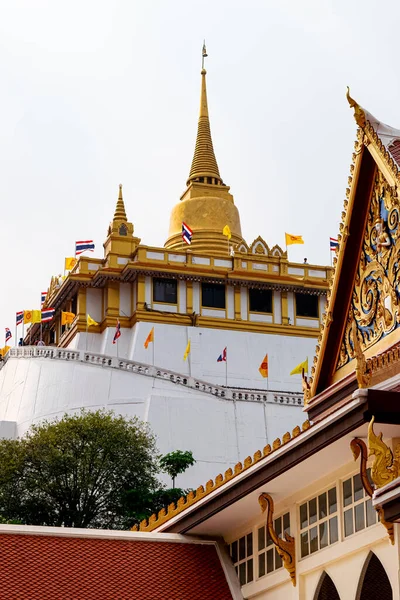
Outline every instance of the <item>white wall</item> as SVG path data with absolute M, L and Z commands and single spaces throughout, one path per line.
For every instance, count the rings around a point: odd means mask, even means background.
M 311 365 L 316 345 L 316 339 L 299 337 L 234 331 L 225 329 L 215 329 L 140 322 L 130 330 L 123 328 L 118 345 L 112 345 L 115 328 L 107 329 L 101 334 L 88 334 L 87 350 L 116 356 L 118 350 L 119 356 L 140 362 L 152 364 L 153 358 L 153 344 L 146 351 L 144 342 L 153 325 L 155 331 L 154 354 L 155 365 L 167 369 L 176 371 L 188 375 L 190 369 L 193 376 L 215 384 L 225 385 L 225 363 L 218 363 L 217 359 L 224 347 L 228 347 L 228 386 L 266 390 L 268 382 L 269 389 L 284 391 L 301 391 L 301 375 L 290 376 L 291 370 L 308 357 Z M 269 357 L 269 380 L 263 379 L 258 369 L 266 353 Z M 74 347 L 85 350 L 85 333 L 81 333 Z M 191 352 L 187 361 L 182 360 L 189 337 L 191 341 Z
M 111 409 L 120 414 L 138 417 L 149 422 L 157 438 L 157 445 L 162 454 L 176 449 L 192 450 L 198 463 L 177 479 L 177 484 L 182 487 L 196 487 L 250 455 L 304 420 L 301 407 L 251 401 L 237 401 L 227 400 L 176 385 L 167 380 L 163 380 L 92 364 L 46 358 L 10 358 L 0 371 L 0 420 L 17 424 L 17 435 L 22 435 L 30 425 L 43 419 L 53 419 L 66 413 L 76 411 L 83 407 L 94 410 L 101 408 Z M 8 429 L 9 438 L 14 433 Z

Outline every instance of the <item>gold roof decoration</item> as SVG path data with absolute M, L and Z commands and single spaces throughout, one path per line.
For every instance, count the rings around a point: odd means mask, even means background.
M 311 386 L 311 400 L 319 391 L 319 382 L 324 355 L 327 347 L 330 326 L 332 322 L 334 307 L 337 300 L 338 285 L 343 263 L 346 246 L 350 233 L 350 227 L 355 199 L 362 154 L 367 148 L 378 168 L 378 172 L 386 181 L 386 186 L 390 193 L 391 197 L 397 200 L 398 188 L 400 184 L 400 131 L 381 122 L 370 113 L 359 105 L 351 96 L 348 87 L 346 96 L 350 106 L 354 111 L 354 118 L 359 127 L 358 127 L 346 193 L 338 236 L 339 246 L 333 259 L 333 267 L 327 295 L 327 305 L 315 354 L 309 382 Z M 365 366 L 367 374 L 372 369 L 373 376 L 380 358 L 371 359 L 367 358 Z M 351 330 L 351 322 L 347 322 L 347 328 Z M 391 361 L 391 352 L 388 360 Z
M 252 254 L 261 255 L 266 255 L 266 256 L 270 255 L 270 251 L 268 246 L 264 239 L 260 236 L 258 236 L 252 243 L 250 246 L 251 252 Z
M 201 87 L 200 106 L 197 135 L 194 154 L 187 184 L 188 186 L 191 181 L 200 181 L 200 178 L 205 178 L 207 182 L 222 185 L 223 183 L 220 174 L 213 147 L 210 125 L 208 108 L 206 84 L 206 70 L 203 68 L 201 72 Z M 207 181 L 209 178 L 212 181 Z
M 171 214 L 169 232 L 165 247 L 169 249 L 182 249 L 182 223 L 186 224 L 193 232 L 190 250 L 206 254 L 230 256 L 232 250 L 242 242 L 240 216 L 229 187 L 223 183 L 215 156 L 211 135 L 208 108 L 206 84 L 206 71 L 204 67 L 204 57 L 208 55 L 203 45 L 203 66 L 201 73 L 200 112 L 199 116 L 195 150 L 186 190 L 180 198 L 180 202 L 173 207 Z M 225 226 L 229 226 L 231 233 L 228 249 L 227 239 L 222 233 Z
M 124 204 L 122 190 L 122 184 L 119 184 L 119 193 L 113 220 L 121 219 L 125 221 L 127 221 L 127 217 Z
M 268 444 L 264 447 L 262 453 L 260 449 L 254 453 L 253 458 L 249 455 L 243 462 L 239 462 L 235 465 L 234 469 L 230 468 L 225 471 L 224 475 L 220 474 L 216 476 L 215 481 L 211 479 L 207 482 L 205 487 L 202 485 L 194 491 L 190 491 L 186 497 L 181 497 L 176 503 L 171 503 L 167 509 L 163 508 L 156 514 L 151 515 L 149 519 L 145 519 L 138 525 L 132 526 L 132 531 L 152 531 L 182 512 L 224 484 L 240 474 L 290 441 L 309 429 L 311 425 L 307 419 L 301 426 L 296 426 L 291 433 L 287 432 L 280 438 L 275 439 L 272 445 Z

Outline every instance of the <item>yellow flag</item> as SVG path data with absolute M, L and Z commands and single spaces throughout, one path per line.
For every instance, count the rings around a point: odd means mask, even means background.
M 89 314 L 87 314 L 87 325 L 88 327 L 93 326 L 99 325 L 99 323 L 95 321 L 95 320 L 91 318 Z
M 61 315 L 61 325 L 71 324 L 73 321 L 76 315 L 74 313 L 70 312 L 62 312 Z M 95 323 L 90 323 L 93 324 Z
M 304 240 L 303 240 L 302 236 L 297 236 L 286 233 L 285 232 L 286 246 L 297 244 L 304 244 Z
M 259 371 L 263 378 L 268 378 L 268 354 L 266 354 L 259 368 Z
M 42 319 L 41 310 L 33 310 L 31 311 L 32 315 L 32 324 L 37 323 L 41 323 L 41 317 Z
M 185 362 L 190 352 L 190 338 L 187 344 L 185 352 L 183 358 L 183 359 Z
M 32 323 L 32 311 L 30 310 L 25 310 L 24 312 L 24 316 L 23 320 L 24 324 Z
M 304 370 L 305 373 L 308 373 L 308 356 L 307 359 L 295 367 L 290 373 L 290 375 L 298 374 L 302 374 L 303 370 Z
M 147 349 L 150 342 L 153 342 L 154 344 L 154 327 L 153 327 L 147 337 L 144 343 L 144 347 Z
M 71 271 L 76 264 L 77 263 L 77 259 L 73 257 L 68 257 L 66 258 L 65 259 L 65 270 L 70 271 Z
M 222 232 L 228 239 L 228 240 L 231 239 L 231 231 L 229 226 L 227 225 L 225 225 Z

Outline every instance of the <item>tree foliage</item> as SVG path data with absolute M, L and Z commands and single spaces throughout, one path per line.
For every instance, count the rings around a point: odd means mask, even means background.
M 187 470 L 188 467 L 193 465 L 196 462 L 191 451 L 185 451 L 177 450 L 164 455 L 160 460 L 160 465 L 162 470 L 169 474 L 172 479 L 172 485 L 175 489 L 175 480 L 178 474 L 180 474 Z
M 79 527 L 124 528 L 153 512 L 154 499 L 162 491 L 156 477 L 159 468 L 155 440 L 147 426 L 135 418 L 129 420 L 106 411 L 88 412 L 83 411 L 78 414 L 64 416 L 61 420 L 32 426 L 27 435 L 19 440 L 0 440 L 0 518 L 28 524 Z

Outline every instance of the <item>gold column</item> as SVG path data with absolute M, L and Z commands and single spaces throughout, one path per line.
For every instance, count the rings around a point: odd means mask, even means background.
M 186 283 L 186 293 L 187 313 L 192 315 L 193 311 L 193 282 L 188 280 Z
M 119 317 L 120 292 L 120 287 L 119 282 L 108 282 L 106 291 L 107 295 L 107 307 L 105 317 L 112 317 L 116 318 Z
M 145 277 L 143 274 L 139 274 L 137 278 L 137 310 L 144 310 L 145 298 Z
M 87 288 L 79 288 L 77 302 L 77 308 L 78 322 L 83 324 L 86 328 L 86 317 L 87 309 L 86 296 Z
M 282 290 L 281 295 L 281 309 L 282 321 L 282 325 L 288 325 L 289 323 L 288 310 L 288 301 L 287 292 Z
M 239 286 L 235 286 L 234 289 L 234 316 L 235 320 L 241 320 L 241 287 Z

